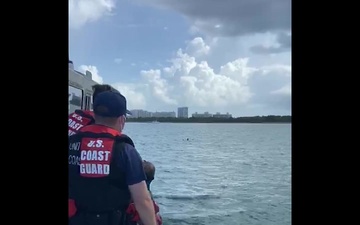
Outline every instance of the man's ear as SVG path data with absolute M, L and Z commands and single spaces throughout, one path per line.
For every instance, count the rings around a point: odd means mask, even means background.
M 123 119 L 122 116 L 118 117 L 118 121 L 116 121 L 120 124 L 122 124 L 123 120 Z

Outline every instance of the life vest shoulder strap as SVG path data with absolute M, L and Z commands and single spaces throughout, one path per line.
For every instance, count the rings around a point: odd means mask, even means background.
M 98 136 L 99 135 L 101 136 L 110 138 L 114 140 L 115 142 L 115 144 L 121 144 L 125 143 L 129 144 L 134 147 L 135 147 L 134 143 L 130 137 L 116 130 L 105 126 L 94 124 L 93 125 L 89 125 L 85 127 L 84 126 L 81 130 L 82 135 L 94 135 Z
M 91 120 L 90 121 L 88 124 L 89 126 L 89 124 L 93 124 L 95 121 L 93 115 L 94 114 L 89 111 L 77 110 L 76 109 L 74 113 L 78 114 L 80 116 Z
M 134 147 L 135 147 L 135 145 L 131 138 L 128 136 L 124 134 L 122 134 L 120 135 L 115 137 L 115 141 L 118 143 L 125 143 L 129 144 Z

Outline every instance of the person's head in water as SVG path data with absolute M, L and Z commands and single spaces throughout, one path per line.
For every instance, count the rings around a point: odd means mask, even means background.
M 107 84 L 96 84 L 92 86 L 93 94 L 93 102 L 94 102 L 97 95 L 101 93 L 106 91 L 110 91 L 120 93 L 120 92 L 111 86 Z
M 106 91 L 105 92 L 99 93 L 96 97 L 93 105 L 95 122 L 97 124 L 99 124 L 114 128 L 115 129 L 121 131 L 124 129 L 126 118 L 126 114 L 131 114 L 131 112 L 127 110 L 127 105 L 126 98 L 118 92 Z
M 146 177 L 146 181 L 148 188 L 149 188 L 152 181 L 154 180 L 155 176 L 155 168 L 154 164 L 151 163 L 151 162 L 144 160 L 143 161 L 143 166 Z

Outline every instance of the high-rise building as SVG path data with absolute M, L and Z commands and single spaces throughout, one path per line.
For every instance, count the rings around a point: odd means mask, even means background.
M 188 107 L 179 107 L 178 110 L 178 116 L 176 117 L 181 118 L 188 118 Z

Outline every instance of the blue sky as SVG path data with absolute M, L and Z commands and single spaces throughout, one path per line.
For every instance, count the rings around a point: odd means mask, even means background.
M 126 96 L 130 109 L 145 109 L 151 111 L 175 111 L 178 106 L 189 106 L 190 113 L 207 111 L 212 112 L 231 113 L 236 116 L 278 114 L 287 115 L 291 114 L 291 49 L 290 0 L 257 1 L 256 5 L 250 3 L 251 0 L 245 0 L 239 5 L 236 0 L 226 0 L 221 3 L 211 0 L 199 0 L 195 1 L 183 0 L 154 0 L 150 1 L 140 0 L 129 1 L 103 0 L 69 0 L 69 45 L 70 59 L 74 62 L 75 68 L 81 71 L 90 70 L 93 74 L 96 81 L 111 84 Z M 261 10 L 262 8 L 276 10 L 276 15 L 270 10 Z M 256 10 L 252 15 L 251 10 Z
M 160 68 L 160 64 L 168 64 L 167 59 L 171 57 L 177 47 L 185 45 L 184 40 L 191 39 L 191 35 L 187 31 L 189 24 L 181 15 L 166 11 L 153 9 L 147 6 L 138 6 L 127 1 L 118 1 L 117 8 L 113 11 L 113 15 L 86 25 L 76 30 L 70 29 L 70 57 L 77 65 L 88 64 L 95 65 L 106 78 L 106 82 L 114 83 L 120 80 L 125 81 L 136 81 L 139 77 L 139 69 L 151 69 L 154 64 Z M 121 59 L 121 63 L 115 63 L 114 59 Z M 131 66 L 133 62 L 137 66 Z

